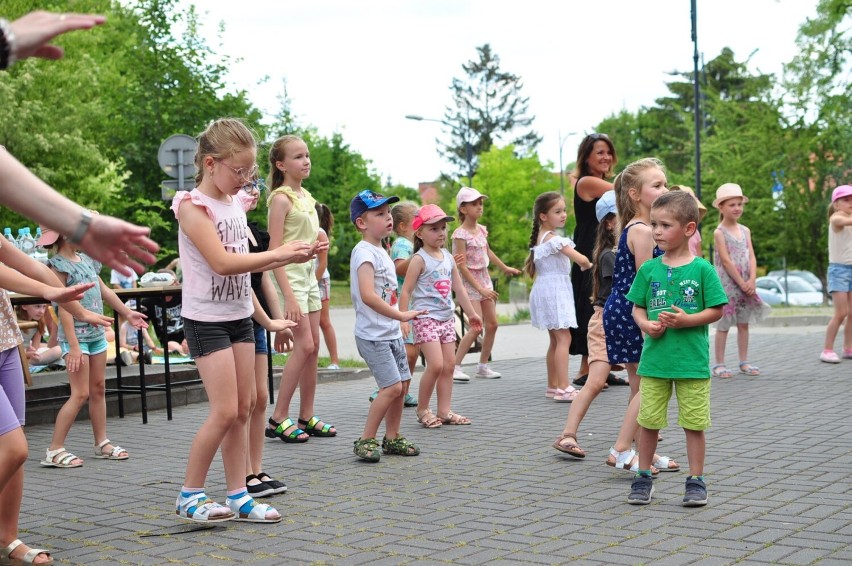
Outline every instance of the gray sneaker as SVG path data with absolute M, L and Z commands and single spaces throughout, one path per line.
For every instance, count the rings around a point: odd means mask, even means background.
M 706 505 L 708 501 L 707 490 L 704 482 L 700 477 L 690 476 L 686 478 L 685 487 L 685 494 L 682 503 L 683 507 L 696 507 Z
M 650 503 L 654 490 L 653 482 L 652 478 L 644 476 L 635 477 L 631 486 L 631 491 L 627 499 L 627 502 L 632 505 L 645 505 Z

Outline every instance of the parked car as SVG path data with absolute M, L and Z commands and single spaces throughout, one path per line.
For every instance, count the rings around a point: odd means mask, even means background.
M 823 285 L 821 280 L 812 272 L 804 270 L 786 270 L 787 276 L 795 276 L 804 279 L 812 285 L 819 291 L 823 292 Z M 776 279 L 784 279 L 785 270 L 774 270 L 767 273 L 767 277 L 772 277 Z
M 788 274 L 786 279 L 787 289 L 785 293 L 784 280 L 768 276 L 756 278 L 756 291 L 763 301 L 770 305 L 783 305 L 788 304 L 792 306 L 818 306 L 823 304 L 823 294 L 805 279 Z

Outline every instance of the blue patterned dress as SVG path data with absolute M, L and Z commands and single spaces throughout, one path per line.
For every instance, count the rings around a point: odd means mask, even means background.
M 608 356 L 610 364 L 639 363 L 643 344 L 643 336 L 632 315 L 633 304 L 625 298 L 636 275 L 635 257 L 628 247 L 627 240 L 629 229 L 636 224 L 645 224 L 640 222 L 636 222 L 624 230 L 620 236 L 617 248 L 612 281 L 612 291 L 605 304 L 603 314 L 603 320 Z M 662 255 L 662 251 L 655 246 L 653 252 L 653 258 Z

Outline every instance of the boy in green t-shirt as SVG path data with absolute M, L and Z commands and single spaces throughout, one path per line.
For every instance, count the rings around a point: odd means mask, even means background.
M 653 236 L 658 247 L 664 251 L 664 255 L 645 262 L 639 269 L 626 299 L 634 303 L 633 315 L 645 338 L 639 366 L 641 403 L 637 421 L 640 426 L 639 453 L 639 470 L 632 485 L 628 503 L 638 505 L 650 503 L 654 489 L 651 474 L 652 458 L 656 449 L 659 430 L 667 426 L 667 406 L 674 388 L 678 403 L 678 423 L 685 431 L 689 469 L 683 501 L 683 506 L 704 506 L 707 502 L 707 492 L 703 479 L 705 451 L 705 431 L 710 425 L 710 381 L 708 325 L 720 319 L 727 298 L 714 267 L 704 259 L 693 256 L 687 243 L 697 228 L 698 208 L 695 199 L 687 193 L 674 191 L 660 196 L 653 202 L 650 215 Z

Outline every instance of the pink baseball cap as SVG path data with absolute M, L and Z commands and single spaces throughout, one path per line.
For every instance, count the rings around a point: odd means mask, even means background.
M 447 215 L 438 205 L 432 204 L 427 204 L 420 208 L 416 214 L 411 226 L 415 231 L 425 224 L 433 224 L 440 221 L 453 221 L 454 217 Z
M 37 246 L 48 247 L 54 244 L 58 239 L 60 235 L 59 233 L 43 225 L 40 225 L 41 235 L 38 239 L 36 243 Z
M 841 198 L 852 195 L 852 186 L 848 185 L 841 185 L 834 189 L 832 193 L 832 203 Z
M 465 203 L 472 202 L 482 198 L 487 200 L 488 196 L 482 194 L 477 190 L 473 188 L 469 187 L 462 187 L 457 194 L 456 201 L 458 207 Z

